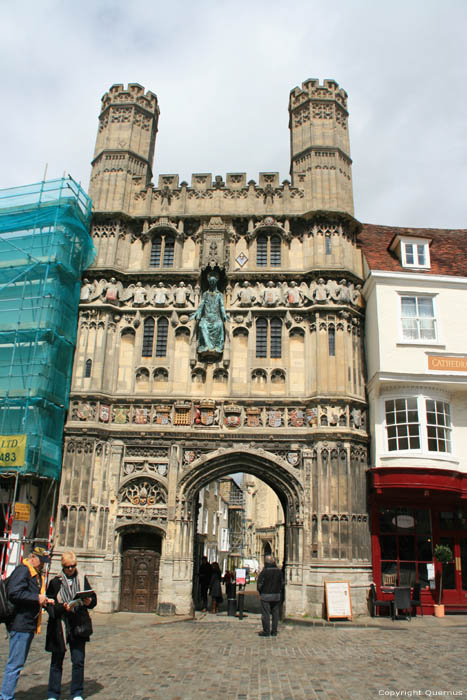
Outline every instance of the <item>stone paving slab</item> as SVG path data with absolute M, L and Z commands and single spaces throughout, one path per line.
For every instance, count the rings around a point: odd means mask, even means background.
M 467 617 L 449 616 L 441 620 L 431 617 L 373 625 L 332 624 L 320 627 L 282 622 L 276 639 L 257 637 L 260 626 L 259 616 L 252 614 L 242 620 L 222 615 L 203 615 L 169 624 L 169 617 L 161 624 L 154 615 L 126 614 L 103 615 L 95 612 L 93 618 L 95 632 L 87 648 L 85 698 L 97 700 L 116 700 L 123 697 L 141 700 L 312 700 L 373 700 L 379 698 L 436 697 L 467 697 L 466 657 L 467 651 Z M 47 696 L 47 681 L 50 656 L 44 650 L 45 635 L 34 639 L 28 661 L 19 682 L 16 700 L 44 700 Z M 68 690 L 71 670 L 67 654 L 64 665 L 64 689 Z M 3 635 L 0 641 L 0 661 L 4 664 L 8 647 Z M 62 700 L 69 700 L 69 693 L 62 693 Z

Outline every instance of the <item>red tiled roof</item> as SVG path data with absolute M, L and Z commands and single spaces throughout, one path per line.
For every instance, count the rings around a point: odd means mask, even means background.
M 359 246 L 363 251 L 370 269 L 401 272 L 411 272 L 419 274 L 432 274 L 462 276 L 467 277 L 467 229 L 435 229 L 405 228 L 367 224 L 362 224 L 362 228 L 358 236 Z M 425 270 L 403 267 L 395 252 L 389 250 L 390 244 L 397 235 L 405 237 L 419 237 L 431 240 L 430 249 L 430 257 L 431 265 L 430 269 Z

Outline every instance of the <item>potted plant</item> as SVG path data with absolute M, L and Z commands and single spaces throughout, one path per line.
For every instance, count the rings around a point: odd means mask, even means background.
M 450 547 L 446 545 L 436 545 L 434 551 L 434 555 L 437 560 L 441 565 L 440 581 L 439 588 L 439 594 L 438 605 L 434 604 L 434 615 L 438 617 L 444 617 L 444 605 L 441 604 L 442 596 L 443 569 L 444 565 L 452 561 L 453 557 L 452 551 Z

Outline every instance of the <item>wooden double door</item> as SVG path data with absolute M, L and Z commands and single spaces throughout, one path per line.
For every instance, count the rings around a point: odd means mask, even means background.
M 159 579 L 160 553 L 154 550 L 135 547 L 123 550 L 121 584 L 120 611 L 145 612 L 157 612 Z

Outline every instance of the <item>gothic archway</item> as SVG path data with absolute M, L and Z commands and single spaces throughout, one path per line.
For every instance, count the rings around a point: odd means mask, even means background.
M 276 493 L 283 508 L 285 524 L 285 540 L 284 544 L 286 585 L 297 588 L 294 595 L 299 596 L 298 588 L 302 583 L 303 554 L 304 544 L 303 537 L 304 491 L 300 466 L 295 462 L 295 453 L 285 453 L 279 456 L 263 449 L 239 448 L 221 449 L 198 456 L 195 451 L 187 451 L 188 458 L 184 458 L 183 469 L 177 485 L 176 512 L 176 544 L 178 564 L 177 569 L 179 573 L 185 567 L 186 577 L 185 594 L 191 598 L 191 582 L 193 571 L 193 549 L 196 512 L 196 503 L 199 491 L 211 482 L 234 473 L 240 472 L 254 475 L 266 483 Z

